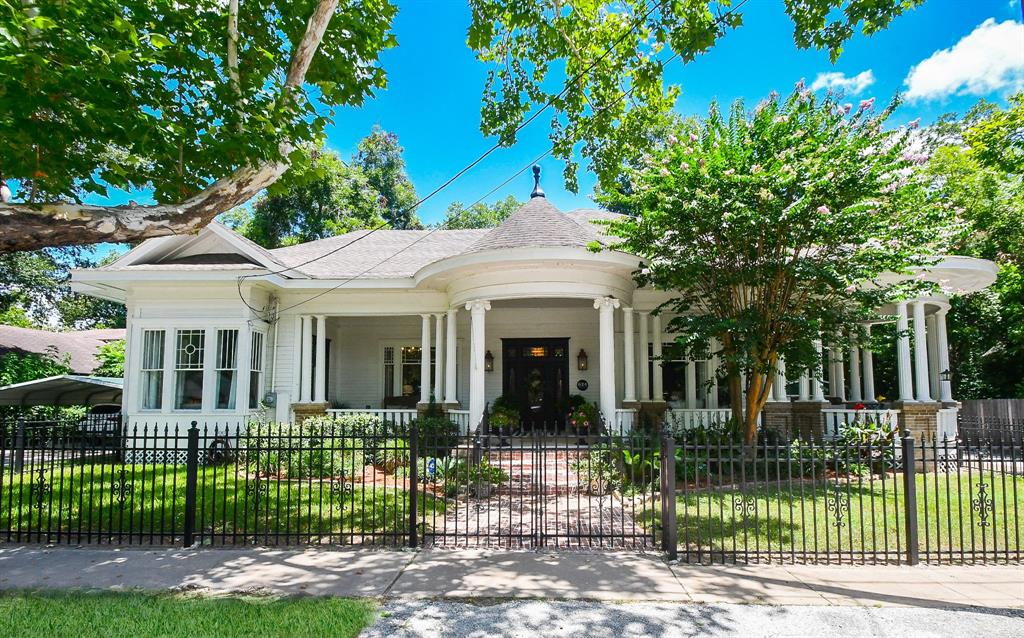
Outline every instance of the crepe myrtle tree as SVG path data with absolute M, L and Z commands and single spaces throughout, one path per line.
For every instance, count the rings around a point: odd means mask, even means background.
M 0 253 L 99 242 L 135 242 L 149 237 L 192 232 L 276 182 L 284 172 L 297 145 L 319 142 L 337 107 L 359 104 L 387 83 L 378 54 L 396 43 L 390 29 L 395 7 L 387 0 L 0 0 L 0 140 Z M 83 205 L 85 195 L 106 195 L 108 188 L 151 194 L 155 204 Z
M 800 84 L 787 99 L 774 94 L 749 112 L 739 100 L 724 114 L 714 103 L 705 117 L 681 123 L 635 167 L 627 170 L 616 186 L 600 195 L 602 202 L 632 214 L 610 225 L 610 231 L 624 240 L 618 247 L 643 258 L 635 277 L 639 284 L 671 292 L 671 298 L 656 311 L 669 314 L 668 330 L 683 335 L 672 346 L 682 355 L 703 359 L 716 339 L 722 366 L 716 373 L 727 381 L 733 409 L 748 445 L 756 442 L 757 417 L 769 397 L 780 355 L 785 359 L 787 373 L 794 377 L 802 370 L 817 370 L 816 340 L 838 345 L 863 338 L 858 326 L 886 303 L 917 293 L 929 285 L 922 275 L 947 236 L 948 210 L 930 202 L 915 168 L 926 158 L 913 151 L 913 133 L 909 128 L 885 129 L 884 124 L 898 102 L 876 112 L 872 99 L 846 105 L 830 94 L 820 98 Z

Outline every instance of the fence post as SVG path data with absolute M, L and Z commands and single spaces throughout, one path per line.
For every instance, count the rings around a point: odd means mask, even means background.
M 184 525 L 183 544 L 186 548 L 191 547 L 194 543 L 196 515 L 196 502 L 197 492 L 199 433 L 196 421 L 192 421 L 188 433 L 188 439 L 186 458 L 186 480 L 184 514 Z
M 18 419 L 14 443 L 14 450 L 13 467 L 14 471 L 19 472 L 23 470 L 24 466 L 26 442 L 26 427 L 24 417 Z
M 414 421 L 409 430 L 409 446 L 410 450 L 409 465 L 409 473 L 410 489 L 408 542 L 409 548 L 416 548 L 418 544 L 417 522 L 418 518 L 417 508 L 418 502 L 418 462 L 419 452 L 418 427 Z
M 903 473 L 904 493 L 904 510 L 906 525 L 906 557 L 908 565 L 917 565 L 919 561 L 918 528 L 918 518 L 916 500 L 916 464 L 914 440 L 912 435 L 909 431 L 905 431 L 902 440 Z
M 669 560 L 676 560 L 678 556 L 678 524 L 676 516 L 676 498 L 675 489 L 676 485 L 675 468 L 675 440 L 669 432 L 663 430 L 661 438 L 661 469 L 660 494 L 662 506 L 662 548 Z

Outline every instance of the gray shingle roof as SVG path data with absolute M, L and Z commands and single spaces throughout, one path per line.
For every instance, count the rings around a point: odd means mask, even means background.
M 69 365 L 73 372 L 87 374 L 92 372 L 99 364 L 95 356 L 101 346 L 108 342 L 125 338 L 125 329 L 106 329 L 84 330 L 69 332 L 55 332 L 4 325 L 0 325 L 0 354 L 11 352 L 22 354 L 33 353 L 53 356 L 62 361 L 66 355 L 69 359 Z
M 582 224 L 562 213 L 542 196 L 532 198 L 508 218 L 499 226 L 489 231 L 486 235 L 469 247 L 468 252 L 478 252 L 487 250 L 534 247 L 559 246 L 585 247 L 598 238 L 588 224 Z

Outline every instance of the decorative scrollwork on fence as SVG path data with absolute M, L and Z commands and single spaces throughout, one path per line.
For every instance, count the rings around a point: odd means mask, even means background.
M 354 492 L 354 486 L 349 483 L 345 483 L 343 479 L 334 479 L 330 481 L 330 487 L 329 487 L 332 498 L 342 504 L 345 498 L 351 496 Z
M 844 517 L 849 510 L 849 500 L 848 496 L 837 482 L 830 485 L 826 498 L 826 507 L 833 517 L 832 526 L 838 528 L 843 528 L 846 524 Z
M 979 520 L 978 525 L 983 528 L 991 526 L 991 522 L 988 517 L 994 510 L 994 503 L 992 498 L 988 496 L 988 483 L 982 482 L 977 484 L 978 491 L 977 497 L 972 500 L 971 505 L 973 510 L 978 513 Z
M 29 495 L 30 500 L 37 508 L 41 509 L 46 501 L 47 495 L 51 493 L 51 487 L 46 478 L 45 473 L 43 468 L 39 468 L 37 472 L 38 478 L 31 483 Z
M 734 510 L 746 518 L 757 512 L 756 498 L 752 495 L 735 495 L 733 498 L 733 506 Z
M 261 501 L 269 497 L 269 482 L 264 480 L 258 475 L 252 480 L 246 482 L 245 489 L 246 501 L 252 503 L 254 508 L 258 509 Z
M 113 497 L 123 509 L 126 502 L 132 495 L 134 491 L 134 485 L 127 480 L 126 469 L 122 469 L 118 472 L 118 476 L 111 486 L 111 493 Z

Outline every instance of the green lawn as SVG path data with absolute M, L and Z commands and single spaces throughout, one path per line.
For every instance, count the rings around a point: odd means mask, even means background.
M 68 592 L 64 593 L 15 592 L 0 594 L 0 625 L 6 638 L 38 638 L 42 636 L 73 636 L 80 638 L 133 636 L 143 638 L 188 636 L 197 638 L 214 637 L 218 638 L 271 636 L 294 637 L 354 637 L 374 619 L 373 602 L 336 598 L 215 598 L 161 594 Z
M 764 482 L 743 491 L 735 488 L 692 490 L 677 498 L 677 511 L 679 547 L 693 551 L 771 553 L 838 552 L 904 551 L 906 530 L 902 476 L 857 480 L 782 483 Z M 920 552 L 977 551 L 1016 551 L 1024 545 L 1024 477 L 967 475 L 930 473 L 917 475 L 918 536 Z M 985 482 L 985 508 L 979 507 L 979 483 Z
M 207 544 L 240 542 L 227 535 L 243 532 L 253 542 L 373 542 L 367 534 L 383 534 L 377 540 L 399 544 L 408 527 L 409 493 L 390 477 L 387 484 L 374 486 L 307 479 L 283 480 L 260 479 L 236 473 L 234 466 L 201 467 L 198 479 L 196 530 Z M 45 488 L 41 508 L 37 502 L 39 473 L 0 474 L 0 529 L 34 533 L 23 540 L 47 540 L 47 536 L 36 538 L 35 532 L 46 531 L 55 541 L 58 534 L 70 534 L 76 543 L 79 530 L 126 542 L 131 539 L 117 537 L 129 533 L 154 536 L 154 543 L 178 542 L 183 531 L 186 476 L 184 466 L 167 465 L 69 464 L 44 470 Z M 444 500 L 420 493 L 418 510 L 428 516 L 444 514 Z

